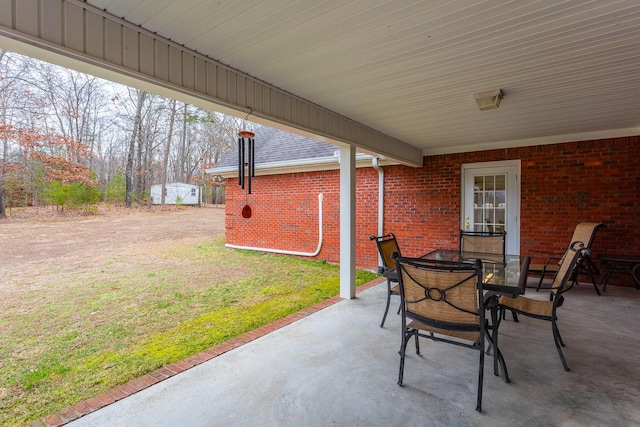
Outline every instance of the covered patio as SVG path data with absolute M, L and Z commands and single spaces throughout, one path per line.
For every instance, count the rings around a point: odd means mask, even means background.
M 566 343 L 565 354 L 572 372 L 564 372 L 554 347 L 549 323 L 523 318 L 518 324 L 510 320 L 502 322 L 500 344 L 507 362 L 512 382 L 507 384 L 491 373 L 491 362 L 486 365 L 483 413 L 475 412 L 476 352 L 422 340 L 422 356 L 416 356 L 413 348 L 409 349 L 403 388 L 396 384 L 399 358 L 400 318 L 392 313 L 383 329 L 378 327 L 386 293 L 385 284 L 376 282 L 352 300 L 339 300 L 334 304 L 68 424 L 75 427 L 112 425 L 143 426 L 216 426 L 220 425 L 305 426 L 439 425 L 480 426 L 597 425 L 624 426 L 640 424 L 640 342 L 632 338 L 640 321 L 640 292 L 626 287 L 610 287 L 600 298 L 587 283 L 568 292 L 566 304 L 561 310 L 559 324 Z
M 361 2 L 279 2 L 276 9 L 267 2 L 169 2 L 105 0 L 35 0 L 0 2 L 0 47 L 228 114 L 336 144 L 341 152 L 339 234 L 342 300 L 287 325 L 69 423 L 74 426 L 265 425 L 269 426 L 382 425 L 595 425 L 624 426 L 640 424 L 640 343 L 638 338 L 640 291 L 612 285 L 599 297 L 588 284 L 570 291 L 560 320 L 570 372 L 563 372 L 547 323 L 526 319 L 502 322 L 500 342 L 513 382 L 507 385 L 486 366 L 483 413 L 475 412 L 475 352 L 424 342 L 422 357 L 408 351 L 404 388 L 397 385 L 400 318 L 391 314 L 384 329 L 378 328 L 387 288 L 382 283 L 355 294 L 356 240 L 355 149 L 374 155 L 384 165 L 421 180 L 428 171 L 441 170 L 450 177 L 460 175 L 460 168 L 450 169 L 451 156 L 487 152 L 473 162 L 505 160 L 503 150 L 519 161 L 522 147 L 528 148 L 529 182 L 545 181 L 539 147 L 598 140 L 596 145 L 636 147 L 636 142 L 610 141 L 639 135 L 638 36 L 640 5 L 632 1 L 507 2 L 415 2 L 399 7 L 397 1 Z M 574 198 L 546 197 L 544 205 L 525 199 L 524 238 L 542 246 L 555 239 L 548 215 L 566 199 L 584 216 L 584 206 L 600 210 L 609 206 L 612 245 L 637 235 L 636 163 L 626 184 L 633 199 L 616 198 L 629 213 L 614 205 L 594 203 L 580 188 L 551 182 L 550 188 L 571 187 Z M 454 201 L 445 206 L 451 224 L 434 246 L 451 246 L 451 234 L 463 224 L 458 183 Z M 481 112 L 473 96 L 490 91 L 505 97 L 500 108 Z M 600 178 L 611 160 L 584 161 L 584 175 Z M 610 194 L 612 185 L 590 185 L 602 195 Z M 584 221 L 575 214 L 566 223 Z M 578 150 L 571 147 L 566 155 L 575 157 Z M 413 242 L 424 250 L 423 240 Z
M 407 176 L 441 170 L 447 183 L 460 172 L 452 167 L 451 156 L 473 157 L 473 162 L 513 161 L 524 163 L 520 176 L 525 184 L 549 182 L 546 188 L 524 189 L 521 212 L 514 209 L 508 233 L 516 251 L 556 250 L 553 231 L 567 229 L 584 220 L 604 221 L 612 234 L 606 241 L 637 237 L 636 175 L 635 152 L 620 155 L 622 161 L 610 162 L 621 144 L 635 150 L 640 132 L 637 71 L 640 64 L 637 27 L 640 20 L 640 6 L 635 1 L 537 1 L 522 5 L 518 2 L 465 1 L 399 2 L 386 0 L 368 2 L 254 1 L 213 2 L 206 0 L 179 2 L 140 0 L 33 0 L 0 3 L 0 47 L 198 106 L 334 144 L 340 149 L 339 233 L 334 238 L 341 270 L 341 297 L 352 298 L 355 294 L 356 250 L 366 232 L 356 237 L 356 150 L 375 156 L 377 166 L 401 170 L 406 189 Z M 453 200 L 431 197 L 427 200 L 400 200 L 403 206 L 415 203 L 421 212 L 434 199 L 447 214 L 447 225 L 434 218 L 443 235 L 426 237 L 436 247 L 452 246 L 451 236 L 465 223 L 458 193 Z M 539 162 L 567 155 L 572 159 L 561 163 L 562 177 L 545 176 L 557 167 Z M 541 151 L 567 142 L 565 153 Z M 600 202 L 613 188 L 629 190 Z M 559 219 L 549 215 L 568 208 L 572 211 Z M 570 196 L 553 193 L 558 188 L 571 188 Z M 412 238 L 415 248 L 425 249 L 424 242 Z M 379 226 L 397 232 L 390 220 Z M 587 176 L 582 183 L 571 165 Z M 593 147 L 594 157 L 586 155 L 583 146 Z M 542 208 L 547 224 L 536 221 Z M 618 255 L 615 245 L 601 252 Z M 564 176 L 576 177 L 575 182 L 561 183 Z M 623 176 L 623 185 L 609 180 Z M 359 211 L 358 218 L 372 216 Z

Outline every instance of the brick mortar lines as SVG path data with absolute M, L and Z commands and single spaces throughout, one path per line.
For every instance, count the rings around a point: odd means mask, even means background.
M 28 427 L 53 427 L 62 426 L 68 423 L 132 395 L 149 387 L 227 352 L 268 334 L 341 301 L 340 295 L 338 295 L 291 314 L 283 318 L 248 332 L 181 360 L 162 367 L 98 395 L 76 403 L 32 422 Z M 356 293 L 358 294 L 383 282 L 384 278 L 377 278 L 356 288 Z

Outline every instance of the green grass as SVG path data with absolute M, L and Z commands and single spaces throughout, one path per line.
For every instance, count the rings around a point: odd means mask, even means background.
M 21 425 L 98 394 L 169 363 L 179 360 L 333 296 L 339 294 L 339 266 L 262 253 L 226 249 L 220 240 L 204 244 L 172 248 L 154 261 L 136 265 L 134 275 L 124 259 L 112 259 L 90 272 L 78 272 L 73 280 L 65 279 L 31 295 L 0 317 L 0 425 Z M 372 272 L 357 271 L 357 283 L 362 284 L 376 277 Z

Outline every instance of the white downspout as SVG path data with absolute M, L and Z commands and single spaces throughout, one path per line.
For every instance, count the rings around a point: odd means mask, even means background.
M 384 172 L 383 167 L 379 166 L 377 158 L 372 158 L 372 164 L 373 168 L 378 172 L 378 190 L 379 195 L 378 200 L 378 234 L 379 236 L 383 235 L 384 231 L 383 227 L 384 221 Z
M 372 160 L 372 165 L 374 169 L 378 172 L 378 213 L 378 231 L 377 235 L 382 236 L 384 232 L 384 171 L 382 167 L 378 163 L 378 158 L 373 157 Z M 379 253 L 378 258 L 379 260 L 378 265 L 381 266 L 383 265 L 381 256 Z
M 319 239 L 317 247 L 314 252 L 301 252 L 275 249 L 254 247 L 233 245 L 231 244 L 225 244 L 226 247 L 236 249 L 257 251 L 290 255 L 309 257 L 313 257 L 318 255 L 321 249 L 323 242 L 323 193 L 318 193 L 319 227 Z

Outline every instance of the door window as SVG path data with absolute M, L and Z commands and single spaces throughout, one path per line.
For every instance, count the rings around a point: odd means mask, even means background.
M 519 224 L 520 208 L 520 184 L 518 179 L 520 172 L 520 160 L 489 162 L 462 165 L 462 193 L 461 229 L 468 231 L 506 232 L 506 250 L 508 254 L 518 255 L 520 251 L 520 228 Z
M 506 174 L 492 175 L 478 175 L 474 177 L 474 204 L 473 215 L 472 224 L 465 224 L 465 228 L 474 231 L 478 231 L 501 232 L 505 231 L 506 190 Z

